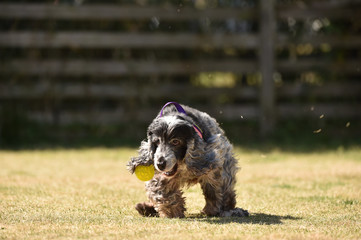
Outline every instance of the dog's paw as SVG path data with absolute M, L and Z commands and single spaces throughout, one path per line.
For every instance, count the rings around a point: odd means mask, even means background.
M 150 203 L 142 202 L 144 203 L 138 203 L 135 207 L 135 208 L 139 213 L 141 215 L 147 217 L 154 217 L 158 216 L 158 214 L 153 205 Z
M 249 216 L 249 212 L 248 211 L 241 208 L 234 208 L 234 209 L 227 211 L 222 212 L 220 215 L 222 217 L 247 217 Z
M 232 216 L 235 217 L 248 217 L 249 215 L 249 214 L 248 210 L 245 210 L 241 208 L 236 208 L 230 211 L 232 211 Z

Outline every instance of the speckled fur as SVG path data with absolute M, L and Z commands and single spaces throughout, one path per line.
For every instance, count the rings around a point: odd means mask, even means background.
M 206 202 L 202 212 L 208 216 L 217 216 L 224 217 L 235 216 L 239 217 L 244 216 L 248 216 L 248 212 L 240 208 L 236 208 L 236 194 L 234 189 L 236 181 L 237 165 L 237 161 L 233 154 L 233 149 L 223 130 L 219 126 L 215 119 L 205 113 L 189 107 L 183 106 L 188 115 L 179 112 L 171 105 L 165 108 L 162 117 L 157 116 L 150 125 L 148 129 L 148 138 L 142 142 L 139 151 L 139 156 L 132 158 L 127 165 L 130 172 L 133 173 L 136 166 L 141 165 L 149 165 L 155 162 L 154 156 L 156 148 L 152 142 L 153 134 L 153 129 L 158 129 L 167 124 L 165 116 L 175 116 L 181 119 L 179 123 L 189 126 L 198 125 L 203 132 L 203 139 L 193 130 L 191 134 L 192 136 L 187 140 L 184 158 L 177 161 L 178 167 L 177 171 L 174 176 L 170 177 L 165 176 L 161 171 L 157 170 L 155 176 L 150 181 L 146 182 L 146 189 L 149 202 L 136 204 L 137 211 L 142 215 L 147 216 L 174 217 L 179 218 L 184 217 L 185 207 L 185 201 L 181 189 L 197 183 L 201 185 Z M 165 128 L 169 132 L 169 127 Z

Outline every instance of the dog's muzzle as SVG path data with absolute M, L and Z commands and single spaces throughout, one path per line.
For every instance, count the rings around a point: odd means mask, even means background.
M 175 165 L 170 171 L 164 172 L 163 173 L 165 176 L 170 177 L 176 174 L 176 173 L 178 169 L 178 164 L 175 164 Z
M 178 169 L 178 165 L 177 163 L 168 171 L 164 171 L 167 167 L 167 162 L 164 157 L 160 157 L 157 161 L 156 166 L 156 168 L 166 176 L 169 177 L 174 176 Z

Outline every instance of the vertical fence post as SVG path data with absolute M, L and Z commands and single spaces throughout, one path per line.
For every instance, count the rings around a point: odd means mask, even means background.
M 275 7 L 275 0 L 259 0 L 260 7 L 260 17 L 260 38 L 259 36 L 260 44 L 260 51 L 259 58 L 260 70 L 262 78 L 262 82 L 260 92 L 260 117 L 259 121 L 260 125 L 260 132 L 262 137 L 267 137 L 274 130 L 276 118 L 275 115 L 275 88 L 273 78 L 274 69 L 275 61 L 274 53 L 275 37 L 276 30 Z

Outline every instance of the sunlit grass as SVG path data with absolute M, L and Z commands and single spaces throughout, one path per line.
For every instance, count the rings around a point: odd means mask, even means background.
M 198 214 L 205 203 L 198 185 L 184 191 L 187 198 L 187 219 L 177 219 L 143 218 L 134 211 L 134 204 L 146 200 L 143 183 L 126 171 L 125 165 L 129 157 L 136 154 L 136 150 L 127 148 L 111 149 L 93 149 L 65 150 L 0 151 L 0 239 L 61 239 L 65 238 L 102 239 L 106 238 L 123 239 L 259 239 L 358 239 L 361 235 L 361 149 L 327 151 L 315 153 L 295 153 L 278 151 L 264 152 L 237 148 L 237 153 L 242 169 L 238 175 L 237 192 L 238 206 L 249 210 L 252 215 L 248 218 L 206 218 Z

